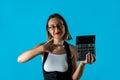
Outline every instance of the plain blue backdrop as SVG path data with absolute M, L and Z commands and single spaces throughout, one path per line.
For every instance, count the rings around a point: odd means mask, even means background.
M 81 35 L 89 35 L 93 34 L 96 35 L 96 57 L 97 59 L 95 63 L 91 65 L 86 65 L 84 73 L 81 79 L 82 80 L 120 80 L 120 76 L 119 75 L 120 71 L 119 67 L 120 67 L 119 61 L 120 55 L 119 48 L 120 35 L 119 37 L 120 31 L 120 1 L 118 0 L 0 0 L 0 80 L 43 80 L 42 67 L 42 63 L 40 55 L 31 60 L 23 64 L 17 63 L 17 57 L 23 52 L 27 50 L 31 49 L 38 44 L 42 42 L 46 41 L 46 30 L 45 28 L 47 19 L 50 14 L 57 13 L 61 14 L 65 19 L 66 20 L 69 27 L 69 29 L 73 39 L 68 42 L 75 45 L 76 41 L 76 36 Z

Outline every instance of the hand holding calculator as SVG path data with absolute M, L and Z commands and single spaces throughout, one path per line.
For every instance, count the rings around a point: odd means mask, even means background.
M 77 55 L 77 59 L 78 61 L 82 61 L 86 59 L 86 54 L 88 53 L 96 55 L 95 54 L 95 35 L 86 35 L 84 36 L 76 36 L 76 41 Z

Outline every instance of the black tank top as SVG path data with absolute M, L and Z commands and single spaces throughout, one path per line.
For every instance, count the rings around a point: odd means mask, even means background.
M 68 43 L 65 41 L 64 40 L 64 44 L 67 56 L 68 70 L 65 72 L 51 71 L 53 72 L 46 72 L 44 69 L 44 65 L 46 60 L 49 53 L 45 52 L 43 58 L 43 64 L 42 62 L 43 70 L 44 80 L 72 80 L 72 62 L 70 50 Z

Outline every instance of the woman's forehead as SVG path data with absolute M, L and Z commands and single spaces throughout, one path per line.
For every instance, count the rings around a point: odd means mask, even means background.
M 51 24 L 57 24 L 62 23 L 63 25 L 63 23 L 62 19 L 58 18 L 51 18 L 48 23 L 48 25 Z

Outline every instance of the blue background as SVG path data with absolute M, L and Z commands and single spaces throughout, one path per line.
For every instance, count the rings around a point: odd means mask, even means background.
M 119 74 L 120 72 L 119 66 L 120 68 L 119 59 L 120 54 L 119 52 L 120 38 L 119 34 L 120 34 L 120 2 L 119 0 L 62 0 L 10 0 L 0 0 L 0 80 L 43 80 L 42 68 L 41 65 L 42 63 L 40 55 L 31 60 L 23 64 L 21 64 L 17 63 L 17 57 L 23 52 L 27 50 L 31 49 L 38 44 L 42 42 L 46 41 L 46 30 L 45 28 L 47 19 L 50 14 L 57 13 L 61 14 L 66 20 L 68 24 L 70 32 L 73 38 L 73 40 L 69 41 L 70 43 L 75 45 L 75 39 L 77 35 L 86 35 L 95 34 L 96 36 L 96 57 L 97 59 L 95 63 L 91 65 L 87 64 L 83 75 L 81 79 L 82 80 L 120 80 Z

